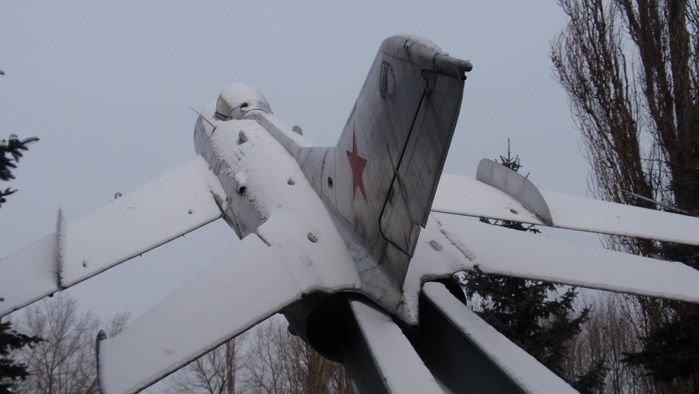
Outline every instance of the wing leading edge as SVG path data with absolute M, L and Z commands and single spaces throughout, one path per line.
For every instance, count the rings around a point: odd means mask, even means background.
M 132 192 L 110 202 L 84 218 L 67 223 L 59 211 L 57 231 L 7 257 L 0 260 L 0 317 L 55 292 L 73 285 L 120 263 L 154 248 L 221 217 L 221 211 L 214 196 L 225 196 L 218 180 L 201 157 L 197 157 Z

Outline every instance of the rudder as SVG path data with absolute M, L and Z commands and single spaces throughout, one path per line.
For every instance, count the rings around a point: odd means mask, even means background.
M 409 260 L 413 253 L 420 227 L 425 225 L 457 120 L 461 102 L 466 71 L 471 68 L 468 62 L 450 57 L 435 45 L 425 40 L 408 36 L 394 36 L 386 39 L 381 46 L 338 142 L 332 153 L 333 168 L 326 168 L 335 175 L 327 178 L 338 210 L 354 227 L 379 263 L 387 262 L 395 267 L 387 267 L 402 280 Z

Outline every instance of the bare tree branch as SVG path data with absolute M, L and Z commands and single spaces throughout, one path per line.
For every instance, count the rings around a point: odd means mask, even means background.
M 25 393 L 67 394 L 72 393 L 97 393 L 95 338 L 102 325 L 99 319 L 91 313 L 80 311 L 77 301 L 66 295 L 59 294 L 51 299 L 28 308 L 22 321 L 23 329 L 45 339 L 31 349 L 22 350 L 20 356 L 28 366 L 31 376 L 24 382 L 18 386 L 18 392 Z M 112 336 L 121 331 L 128 321 L 128 314 L 119 314 L 107 323 L 105 328 Z

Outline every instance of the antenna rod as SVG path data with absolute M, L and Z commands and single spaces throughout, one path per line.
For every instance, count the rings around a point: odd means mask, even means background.
M 691 215 L 690 212 L 684 210 L 673 206 L 668 204 L 666 204 L 638 194 L 630 191 L 622 190 L 621 189 L 622 192 L 630 195 L 639 199 L 652 203 L 657 204 L 657 205 L 667 209 L 668 210 L 677 212 L 689 215 Z
M 216 125 L 215 125 L 204 116 L 192 106 L 190 106 L 190 110 L 191 109 L 197 114 L 210 125 L 213 127 L 212 133 L 216 128 Z

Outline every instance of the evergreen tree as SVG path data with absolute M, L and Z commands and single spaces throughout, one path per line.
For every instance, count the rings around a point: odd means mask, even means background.
M 15 383 L 19 380 L 24 380 L 28 377 L 27 366 L 23 363 L 19 363 L 12 359 L 12 352 L 20 349 L 27 345 L 31 345 L 40 341 L 41 339 L 23 334 L 17 332 L 11 329 L 10 321 L 6 322 L 0 322 L 0 394 L 11 393 Z
M 566 378 L 565 362 L 568 357 L 569 341 L 580 332 L 582 324 L 588 319 L 589 309 L 585 308 L 576 316 L 573 303 L 577 295 L 576 288 L 559 286 L 547 282 L 485 274 L 479 271 L 464 273 L 459 279 L 468 299 L 477 302 L 479 316 L 562 378 Z M 569 380 L 574 387 L 582 392 L 593 392 L 601 390 L 604 383 L 605 370 L 603 360 L 599 360 L 587 374 Z M 480 218 L 482 222 L 505 227 L 515 230 L 536 233 L 541 232 L 534 226 L 517 222 Z M 509 141 L 507 156 L 500 156 L 500 164 L 518 172 L 522 166 L 518 156 L 511 156 Z
M 657 330 L 644 339 L 644 349 L 640 352 L 628 354 L 625 361 L 633 365 L 644 367 L 654 379 L 665 382 L 670 382 L 677 377 L 690 377 L 695 376 L 699 370 L 699 333 L 695 330 L 699 325 L 699 315 L 693 314 L 684 319 L 674 321 Z
M 18 380 L 25 380 L 28 375 L 27 369 L 25 364 L 16 362 L 12 357 L 12 352 L 27 346 L 31 346 L 42 339 L 26 335 L 17 332 L 12 329 L 9 321 L 4 322 L 0 321 L 0 394 L 10 393 Z M 8 181 L 15 178 L 12 172 L 16 167 L 16 164 L 27 149 L 27 145 L 39 139 L 34 137 L 21 140 L 15 135 L 11 135 L 9 139 L 0 141 L 0 180 L 4 181 Z M 9 188 L 0 189 L 0 205 L 6 202 L 6 198 L 17 190 Z
M 14 176 L 12 172 L 23 155 L 23 152 L 28 150 L 27 145 L 38 140 L 37 136 L 21 140 L 14 134 L 9 137 L 9 139 L 0 141 L 0 180 L 7 181 L 14 179 Z M 0 188 L 0 206 L 6 202 L 6 197 L 17 191 L 8 187 L 3 190 Z

